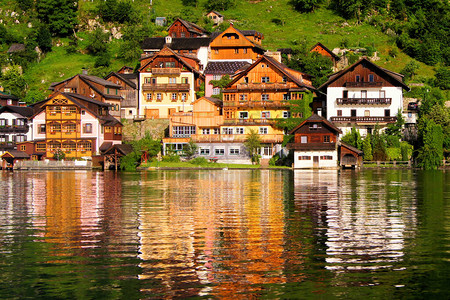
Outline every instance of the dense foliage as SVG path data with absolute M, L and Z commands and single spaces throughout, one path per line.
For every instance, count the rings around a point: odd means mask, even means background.
M 161 141 L 153 139 L 149 132 L 146 132 L 145 136 L 140 139 L 136 139 L 131 142 L 132 147 L 133 151 L 125 156 L 121 157 L 120 164 L 121 169 L 129 171 L 131 170 L 135 170 L 137 166 L 141 163 L 141 159 L 143 156 L 150 159 L 156 156 L 161 150 Z
M 36 6 L 37 16 L 39 20 L 48 25 L 50 30 L 54 35 L 61 36 L 67 36 L 72 33 L 74 28 L 77 23 L 77 9 L 78 5 L 76 1 L 70 0 L 36 0 Z

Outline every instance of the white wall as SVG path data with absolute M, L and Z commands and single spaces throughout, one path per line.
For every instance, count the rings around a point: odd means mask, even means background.
M 296 150 L 294 153 L 294 168 L 299 169 L 314 168 L 313 157 L 318 155 L 319 159 L 318 168 L 337 168 L 338 166 L 337 150 L 329 151 L 302 151 Z M 322 156 L 332 156 L 332 160 L 323 160 L 319 158 Z M 310 156 L 310 160 L 300 160 L 299 157 L 302 156 Z
M 17 113 L 16 113 L 5 111 L 0 116 L 1 119 L 6 119 L 7 121 L 7 125 L 9 126 L 13 126 L 13 120 L 20 119 L 25 119 L 27 122 L 27 118 Z M 10 132 L 0 133 L 0 134 L 9 136 L 8 137 L 8 141 L 12 141 L 12 137 L 18 135 L 25 135 L 26 137 L 26 141 L 31 140 L 32 133 L 31 126 L 30 127 L 31 123 L 29 120 L 26 124 L 30 126 L 28 132 L 26 133 L 17 133 L 19 132 L 9 133 Z

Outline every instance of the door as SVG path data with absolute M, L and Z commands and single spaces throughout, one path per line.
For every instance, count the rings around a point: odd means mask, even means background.
M 159 118 L 159 110 L 157 109 L 145 109 L 145 118 L 148 119 L 155 119 Z
M 169 116 L 170 116 L 177 111 L 176 110 L 175 108 L 169 108 L 168 111 Z
M 313 168 L 318 168 L 319 166 L 319 156 L 313 156 Z

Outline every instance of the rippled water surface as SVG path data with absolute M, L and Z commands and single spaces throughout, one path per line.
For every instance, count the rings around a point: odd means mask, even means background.
M 199 171 L 159 171 L 139 173 L 85 172 L 0 172 L 0 298 L 129 299 L 213 298 L 218 299 L 280 298 L 359 299 L 364 298 L 421 298 L 448 299 L 450 292 L 450 171 L 427 172 L 407 170 L 323 171 L 203 170 Z

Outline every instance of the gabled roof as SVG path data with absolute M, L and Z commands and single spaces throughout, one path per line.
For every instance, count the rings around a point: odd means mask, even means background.
M 263 47 L 246 37 L 250 36 L 259 35 L 263 38 L 263 36 L 260 32 L 253 30 L 240 30 L 234 27 L 233 24 L 230 24 L 230 28 L 229 26 L 225 31 L 221 32 L 215 32 L 211 34 L 211 44 L 213 43 L 215 39 L 227 32 L 232 30 L 241 35 L 244 39 L 250 43 L 255 47 L 262 50 L 266 50 Z
M 140 48 L 144 50 L 149 49 L 163 49 L 164 47 L 168 47 L 174 50 L 196 50 L 202 47 L 208 47 L 212 39 L 208 37 L 186 38 L 173 38 L 171 43 L 166 44 L 166 37 L 156 37 L 154 38 L 145 38 Z
M 131 70 L 129 71 L 133 72 L 134 68 L 129 66 L 125 66 L 127 65 L 124 66 L 116 72 L 122 74 L 130 74 L 128 73 L 121 73 L 124 72 L 127 70 Z
M 150 58 L 146 63 L 139 68 L 139 72 L 141 72 L 156 58 L 163 55 L 166 56 L 171 55 L 169 56 L 174 56 L 185 66 L 192 72 L 199 74 L 201 77 L 205 77 L 182 57 L 184 57 L 185 56 L 176 53 L 171 49 L 165 46 L 162 50 L 152 56 Z M 197 61 L 199 60 L 194 58 L 188 57 L 185 58 L 193 59 Z M 145 57 L 140 60 L 147 59 L 149 58 L 149 57 Z
M 202 97 L 198 99 L 193 102 L 194 103 L 195 103 L 201 100 L 202 99 L 204 99 L 208 101 L 214 105 L 221 107 L 223 107 L 223 101 L 219 99 L 211 97 Z
M 205 69 L 204 74 L 223 75 L 227 74 L 230 75 L 234 74 L 237 71 L 245 67 L 249 67 L 250 63 L 243 61 L 209 61 Z
M 62 83 L 67 82 L 78 76 L 79 78 L 91 86 L 88 81 L 94 82 L 104 86 L 107 87 L 118 88 L 119 90 L 122 86 L 115 84 L 114 83 L 98 77 L 96 76 L 86 75 L 82 74 L 78 74 L 59 82 L 55 82 L 51 84 L 49 89 L 54 91 L 55 86 L 56 86 Z
M 323 117 L 316 114 L 313 114 L 296 127 L 295 128 L 291 130 L 289 134 L 294 134 L 297 130 L 305 125 L 305 124 L 310 123 L 315 123 L 320 122 L 325 124 L 331 129 L 337 133 L 342 133 L 342 131 L 331 122 L 326 119 Z
M 167 31 L 170 31 L 170 28 L 178 21 L 180 21 L 187 29 L 190 32 L 201 34 L 206 34 L 208 33 L 206 30 L 195 24 L 187 21 L 180 18 L 177 18 L 167 29 Z
M 109 154 L 113 154 L 114 152 L 114 150 L 118 150 L 119 154 L 124 155 L 126 155 L 132 152 L 133 150 L 133 148 L 131 144 L 118 144 L 110 145 L 109 142 L 104 142 L 100 148 L 99 150 L 103 152 L 103 155 Z M 105 148 L 106 148 L 106 150 L 102 150 Z M 105 147 L 110 146 L 107 148 Z
M 243 72 L 236 76 L 225 88 L 229 88 L 235 83 L 248 73 L 259 64 L 264 60 L 265 61 L 281 72 L 300 87 L 312 91 L 318 91 L 312 86 L 304 83 L 293 75 L 295 73 L 301 73 L 310 76 L 310 75 L 289 68 L 283 64 L 280 63 L 276 60 L 271 57 L 263 55 L 257 60 Z
M 0 99 L 5 99 L 18 100 L 20 99 L 16 96 L 0 91 Z
M 207 14 L 213 13 L 219 16 L 219 17 L 223 17 L 223 15 L 216 11 L 213 10 L 211 11 Z
M 20 115 L 27 118 L 33 115 L 33 109 L 30 107 L 25 107 L 17 106 L 7 105 L 0 108 L 0 113 L 6 112 L 7 111 L 19 114 Z
M 340 57 L 338 56 L 325 46 L 321 43 L 319 42 L 315 44 L 310 50 L 311 53 L 312 51 L 312 50 L 318 46 L 322 47 L 323 49 L 324 50 L 328 53 L 336 60 L 340 60 Z
M 129 79 L 133 78 L 133 79 L 137 78 L 137 74 L 125 74 L 113 72 L 110 72 L 105 78 L 105 80 L 109 78 L 114 75 L 115 76 L 123 81 L 129 86 L 134 89 L 136 89 L 136 84 Z M 129 76 L 130 75 L 132 76 Z
M 404 83 L 403 84 L 403 79 L 404 75 L 388 70 L 378 66 L 366 58 L 364 57 L 345 69 L 335 73 L 328 76 L 329 77 L 328 81 L 321 85 L 319 89 L 325 88 L 342 76 L 347 73 L 353 71 L 356 66 L 361 64 L 365 64 L 369 68 L 373 70 L 377 71 L 391 79 L 394 83 L 408 91 L 411 89 Z
M 360 156 L 364 155 L 363 154 L 363 151 L 360 150 L 352 146 L 341 141 L 339 143 L 341 147 L 344 147 L 359 155 Z
M 15 43 L 10 46 L 11 47 L 7 50 L 7 54 L 8 53 L 20 52 L 25 51 L 25 44 L 19 43 Z
M 26 153 L 21 151 L 15 150 L 10 150 L 8 151 L 7 151 L 2 155 L 0 157 L 7 156 L 8 156 L 8 154 L 13 158 L 19 158 L 24 159 L 29 158 L 29 155 Z

